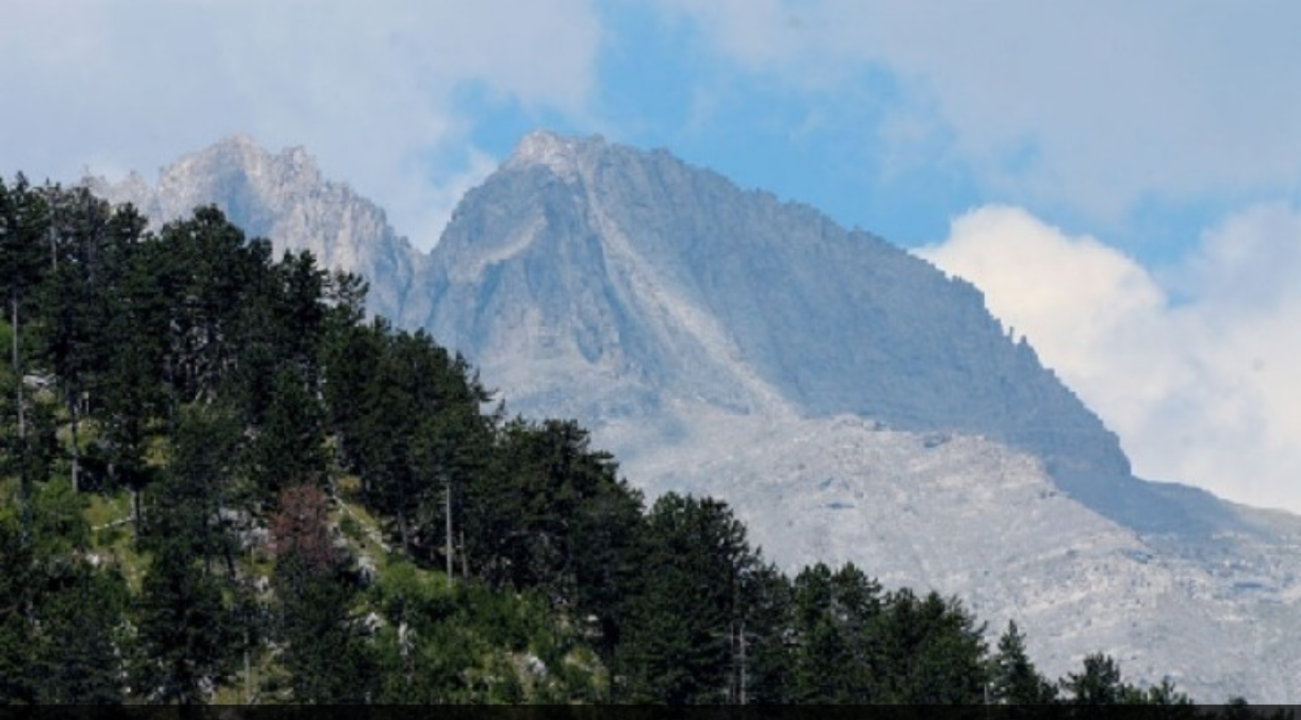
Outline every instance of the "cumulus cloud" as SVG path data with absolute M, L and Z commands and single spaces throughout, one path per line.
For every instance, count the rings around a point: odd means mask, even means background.
M 1277 0 L 1247 4 L 1201 3 L 1189 7 L 1107 0 L 1064 4 L 1022 0 L 958 4 L 912 0 L 765 0 L 756 3 L 707 0 L 665 0 L 668 11 L 696 21 L 710 43 L 747 71 L 819 89 L 868 68 L 882 68 L 894 76 L 901 94 L 891 103 L 907 114 L 925 108 L 953 132 L 953 152 L 971 167 L 987 192 L 1025 204 L 1065 208 L 1107 222 L 1120 220 L 1135 204 L 1147 200 L 1196 202 L 1225 191 L 1296 190 L 1301 176 L 1301 88 L 1284 69 L 1301 65 L 1301 43 L 1295 43 L 1293 29 L 1301 19 L 1301 5 Z
M 1242 502 L 1301 511 L 1301 379 L 1295 371 L 1301 363 L 1301 241 L 1301 210 L 1281 205 L 1262 205 L 1243 211 L 1204 233 L 1197 250 L 1175 267 L 1154 275 L 1130 258 L 1091 237 L 1070 234 L 1046 224 L 1019 208 L 993 206 L 980 208 L 954 220 L 947 240 L 917 252 L 948 272 L 968 279 L 984 291 L 990 312 L 1028 338 L 1044 360 L 1117 432 L 1140 477 L 1187 482 Z
M 458 107 L 458 94 L 472 88 L 491 102 L 511 103 L 528 110 L 580 115 L 593 89 L 601 29 L 588 0 L 480 1 L 381 0 L 367 3 L 321 0 L 7 0 L 0 28 L 0 87 L 5 87 L 4 133 L 0 133 L 0 155 L 8 169 L 64 180 L 76 179 L 88 162 L 95 171 L 152 170 L 234 132 L 247 132 L 272 149 L 303 144 L 318 156 L 328 176 L 343 178 L 386 207 L 399 230 L 416 235 L 435 228 L 468 178 L 483 175 L 483 153 L 467 148 L 472 122 Z

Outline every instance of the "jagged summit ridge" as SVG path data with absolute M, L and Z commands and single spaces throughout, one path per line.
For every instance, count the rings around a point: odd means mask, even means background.
M 578 175 L 583 157 L 600 151 L 609 147 L 604 138 L 598 135 L 582 138 L 565 137 L 546 130 L 536 130 L 524 136 L 504 164 L 502 169 L 516 169 L 535 166 L 544 167 L 561 177 L 571 179 Z
M 400 319 L 414 280 L 421 273 L 425 258 L 388 224 L 384 211 L 359 195 L 345 183 L 325 180 L 315 159 L 303 147 L 291 147 L 274 154 L 263 149 L 248 135 L 236 134 L 161 169 L 154 185 L 135 173 L 116 185 L 97 177 L 88 181 L 94 191 L 115 202 L 132 202 L 157 225 L 187 215 L 198 205 L 215 204 L 250 235 L 270 238 L 277 254 L 287 249 L 310 250 L 324 266 L 358 272 L 371 280 L 370 310 L 391 317 Z

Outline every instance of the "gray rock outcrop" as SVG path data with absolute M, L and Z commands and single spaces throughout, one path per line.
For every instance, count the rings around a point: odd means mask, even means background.
M 355 193 L 348 185 L 324 179 L 314 160 L 300 146 L 272 154 L 260 148 L 247 136 L 235 135 L 162 169 L 154 185 L 135 172 L 117 184 L 93 177 L 87 181 L 94 192 L 116 203 L 131 202 L 156 225 L 187 216 L 196 206 L 214 204 L 250 236 L 270 239 L 277 256 L 287 249 L 311 251 L 323 266 L 356 272 L 370 280 L 369 310 L 387 317 L 398 318 L 417 277 L 421 276 L 426 257 L 393 231 L 381 209 Z

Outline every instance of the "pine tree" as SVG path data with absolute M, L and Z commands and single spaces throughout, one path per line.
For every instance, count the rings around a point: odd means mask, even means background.
M 144 522 L 142 514 L 142 494 L 158 471 L 146 462 L 146 449 L 151 438 L 157 434 L 159 423 L 172 428 L 175 406 L 173 388 L 174 368 L 168 362 L 168 340 L 171 329 L 171 299 L 177 290 L 166 252 L 156 242 L 128 237 L 136 229 L 126 222 L 121 231 L 129 234 L 118 242 L 110 266 L 106 300 L 111 308 L 104 333 L 113 348 L 96 391 L 100 400 L 97 411 L 110 478 L 114 486 L 127 488 L 132 494 L 133 524 L 138 539 Z
M 614 468 L 602 465 L 602 473 L 609 472 L 573 516 L 573 538 L 570 568 L 574 578 L 576 616 L 596 618 L 593 641 L 606 664 L 613 662 L 613 654 L 630 619 L 632 609 L 630 599 L 639 584 L 639 576 L 642 571 L 639 537 L 643 531 L 643 503 L 641 494 L 613 478 Z
M 75 492 L 65 478 L 59 477 L 44 483 L 39 487 L 33 500 L 32 522 L 33 530 L 32 547 L 36 558 L 47 563 L 62 564 L 86 551 L 90 543 L 90 528 L 83 514 L 88 504 L 84 496 Z
M 156 520 L 150 529 L 150 537 L 161 543 L 181 546 L 188 557 L 201 559 L 206 572 L 211 572 L 213 560 L 224 559 L 229 570 L 233 570 L 233 556 L 236 541 L 222 513 L 233 509 L 236 460 L 240 433 L 231 416 L 223 407 L 195 405 L 182 408 L 171 446 L 171 457 L 156 496 Z
M 36 699 L 37 676 L 32 660 L 33 612 L 35 577 L 30 550 L 22 540 L 20 530 L 13 521 L 0 513 L 0 705 L 33 703 Z
M 157 268 L 171 291 L 167 325 L 166 381 L 173 404 L 213 400 L 228 377 L 237 355 L 234 338 L 239 316 L 250 287 L 257 284 L 256 278 L 266 272 L 267 248 L 261 244 L 246 243 L 244 233 L 233 225 L 214 207 L 197 207 L 190 218 L 163 226 L 157 246 L 166 258 Z
M 794 613 L 791 581 L 773 565 L 758 564 L 745 583 L 741 610 L 742 614 L 738 637 L 737 667 L 735 681 L 737 686 L 736 699 L 737 704 L 787 704 L 795 702 L 793 653 L 791 648 Z
M 795 635 L 798 643 L 793 659 L 791 697 L 801 704 L 828 704 L 853 702 L 856 688 L 854 675 L 859 666 L 855 665 L 854 645 L 857 640 L 847 630 L 844 616 L 838 609 L 837 595 L 832 570 L 824 564 L 818 563 L 802 570 L 794 580 L 792 590 Z
M 733 679 L 736 625 L 741 616 L 737 586 L 757 562 L 747 543 L 743 526 L 736 521 L 725 504 L 711 499 L 698 500 L 670 493 L 660 498 L 652 508 L 646 523 L 645 590 L 636 605 L 620 665 L 627 676 L 626 700 L 680 704 L 719 704 L 737 701 Z
M 14 378 L 14 399 L 18 461 L 20 472 L 20 537 L 25 544 L 30 538 L 30 502 L 32 481 L 27 469 L 27 436 L 26 401 L 24 397 L 24 381 L 26 373 L 22 340 L 24 307 L 31 302 L 33 291 L 41 282 L 45 264 L 49 218 L 48 206 L 41 194 L 30 187 L 21 173 L 11 189 L 0 180 L 0 289 L 7 304 L 11 346 L 11 371 Z
M 361 324 L 350 324 L 339 319 L 337 313 L 330 316 L 337 322 L 332 325 L 322 344 L 323 380 L 322 394 L 325 402 L 327 424 L 336 437 L 340 463 L 350 472 L 360 472 L 360 460 L 361 424 L 374 400 L 367 391 L 383 350 L 382 335 L 378 329 Z
M 1164 706 L 1180 706 L 1187 711 L 1170 711 L 1171 716 L 1186 718 L 1199 717 L 1198 713 L 1191 708 L 1193 702 L 1186 694 L 1178 690 L 1176 685 L 1169 677 L 1165 677 L 1159 684 L 1143 689 L 1130 688 L 1126 700 L 1132 704 Z
M 351 613 L 357 590 L 356 581 L 347 570 L 347 559 L 328 544 L 325 497 L 317 488 L 301 487 L 287 490 L 281 496 L 281 507 L 272 522 L 277 558 L 272 584 L 279 602 L 276 617 L 278 638 L 284 645 L 283 661 L 290 674 L 291 701 L 298 703 L 331 704 L 369 702 L 374 694 L 375 659 L 358 619 Z
M 920 599 L 907 589 L 889 594 L 881 621 L 879 638 L 884 660 L 881 674 L 885 682 L 881 692 L 886 702 L 938 704 L 978 704 L 984 701 L 987 667 L 986 649 L 983 638 L 983 629 L 955 598 L 945 599 L 933 592 Z
M 328 308 L 325 303 L 328 273 L 318 268 L 315 257 L 308 251 L 304 250 L 298 253 L 287 252 L 276 268 L 282 289 L 280 309 L 285 331 L 281 357 L 298 367 L 309 387 L 317 387 L 319 350 L 327 329 Z
M 999 639 L 997 652 L 992 659 L 989 701 L 999 704 L 1028 705 L 1053 703 L 1056 699 L 1056 688 L 1040 675 L 1026 654 L 1025 637 L 1014 621 L 1009 621 L 1008 627 Z
M 1072 705 L 1110 705 L 1119 704 L 1122 700 L 1126 689 L 1122 681 L 1119 664 L 1110 656 L 1100 653 L 1095 653 L 1084 657 L 1082 671 L 1078 673 L 1069 673 L 1066 679 L 1061 682 L 1062 688 L 1070 693 Z
M 155 552 L 137 603 L 138 640 L 134 662 L 132 688 L 148 702 L 192 704 L 203 703 L 214 686 L 221 683 L 231 671 L 239 639 L 233 631 L 233 619 L 223 599 L 220 585 L 213 576 L 204 574 L 188 553 L 189 548 L 184 542 L 163 543 Z
M 286 488 L 306 484 L 321 486 L 325 485 L 327 464 L 322 411 L 316 398 L 307 386 L 300 369 L 292 365 L 285 365 L 276 375 L 273 392 L 264 421 L 249 449 L 249 471 L 257 496 L 264 504 L 269 504 Z
M 80 430 L 88 393 L 94 388 L 99 371 L 106 363 L 110 345 L 104 334 L 108 312 L 104 307 L 105 261 L 111 254 L 113 240 L 121 236 L 114 232 L 134 213 L 128 207 L 114 212 L 107 203 L 95 197 L 85 188 L 66 190 L 47 188 L 46 196 L 52 209 L 52 232 L 51 265 L 41 292 L 44 332 L 41 356 L 53 372 L 69 421 L 72 486 L 74 490 L 82 489 L 82 479 Z
M 37 612 L 39 621 L 34 640 L 33 667 L 37 674 L 37 699 L 44 704 L 69 704 L 92 705 L 119 704 L 124 701 L 124 656 L 129 654 L 128 636 L 124 629 L 124 619 L 128 596 L 126 582 L 118 572 L 92 569 L 82 563 L 56 572 L 55 576 L 46 580 Z

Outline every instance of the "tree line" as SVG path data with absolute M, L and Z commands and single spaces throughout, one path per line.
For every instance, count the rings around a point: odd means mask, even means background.
M 943 703 L 1188 703 L 1172 684 L 1141 688 L 1123 681 L 1116 660 L 1098 653 L 1060 681 L 1038 672 L 1014 623 L 991 650 L 982 624 L 955 599 L 883 587 L 855 566 L 814 565 L 789 577 L 763 558 L 725 503 L 669 493 L 650 504 L 620 477 L 614 457 L 591 447 L 588 432 L 573 421 L 513 419 L 465 360 L 422 331 L 406 332 L 365 314 L 366 283 L 352 274 L 324 272 L 306 250 L 274 257 L 269 241 L 248 238 L 211 206 L 153 232 L 132 206 L 111 206 L 83 189 L 32 185 L 21 176 L 0 184 L 0 288 L 6 308 L 0 334 L 9 355 L 0 379 L 0 703 L 395 702 Z

